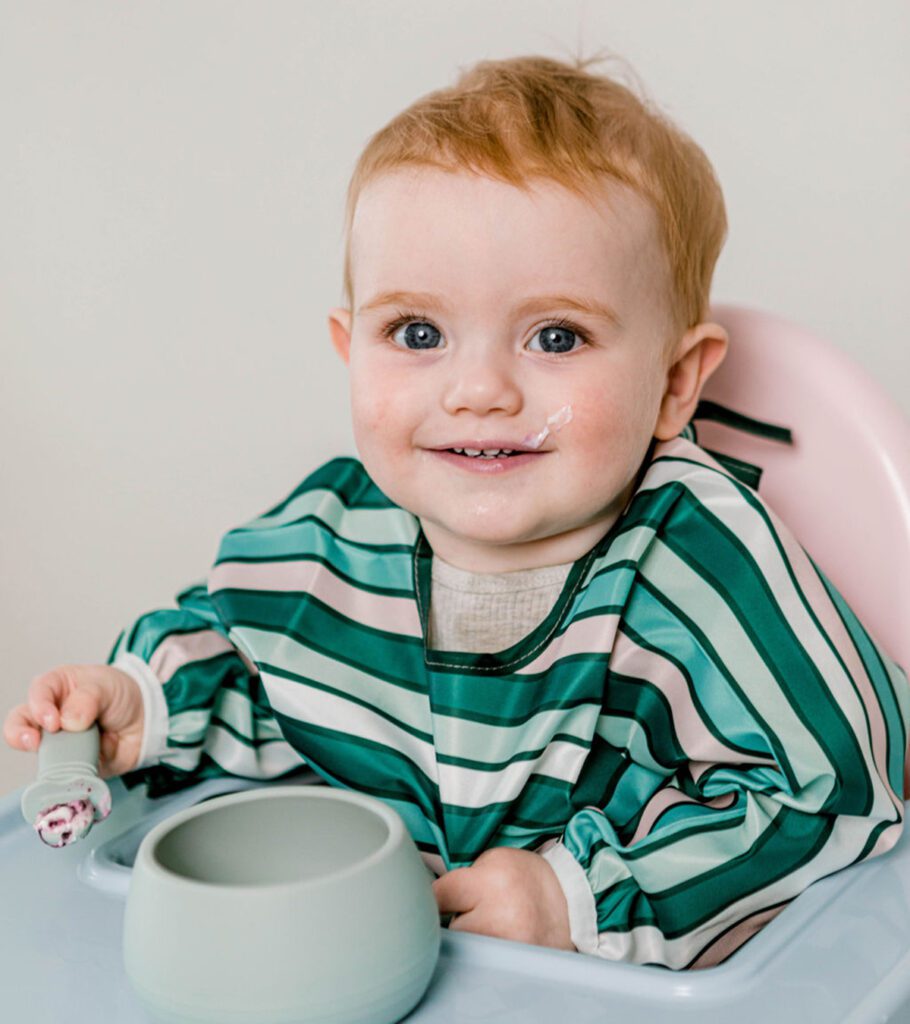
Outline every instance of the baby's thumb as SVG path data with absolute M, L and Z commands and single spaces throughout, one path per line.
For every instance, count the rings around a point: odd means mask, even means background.
M 82 731 L 90 727 L 99 718 L 99 700 L 97 695 L 81 688 L 71 693 L 66 699 L 61 707 L 61 724 L 63 729 L 67 731 Z

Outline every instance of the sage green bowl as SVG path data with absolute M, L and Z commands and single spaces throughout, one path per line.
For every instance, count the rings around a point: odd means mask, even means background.
M 378 799 L 344 789 L 294 786 L 263 787 L 204 801 L 161 822 L 144 837 L 137 852 L 124 918 L 124 960 L 127 976 L 140 1001 L 155 1020 L 167 1024 L 388 1024 L 406 1015 L 422 998 L 436 966 L 440 944 L 440 923 L 431 877 L 399 815 Z

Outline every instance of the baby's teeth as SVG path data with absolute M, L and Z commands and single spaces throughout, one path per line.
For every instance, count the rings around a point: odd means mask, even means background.
M 452 451 L 472 457 L 489 458 L 495 458 L 504 455 L 512 454 L 514 450 L 508 449 L 477 449 L 465 448 L 465 449 L 454 447 Z

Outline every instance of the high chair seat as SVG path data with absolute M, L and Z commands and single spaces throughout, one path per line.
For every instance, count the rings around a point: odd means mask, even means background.
M 870 633 L 905 671 L 910 671 L 910 421 L 880 385 L 839 349 L 802 327 L 769 313 L 732 305 L 716 305 L 709 315 L 731 335 L 727 357 L 705 386 L 702 398 L 757 419 L 791 428 L 793 443 L 788 445 L 737 430 L 713 420 L 694 420 L 699 444 L 763 468 L 758 490 L 850 605 Z M 905 772 L 905 799 L 910 793 L 910 764 Z

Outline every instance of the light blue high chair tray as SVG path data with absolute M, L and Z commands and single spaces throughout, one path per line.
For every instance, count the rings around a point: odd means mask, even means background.
M 439 961 L 426 995 L 406 1019 L 411 1024 L 484 1021 L 511 1024 L 548 1021 L 656 1024 L 665 1021 L 697 1021 L 701 1024 L 849 1024 L 910 1020 L 910 839 L 905 832 L 895 850 L 814 884 L 723 965 L 702 971 L 684 972 L 607 962 L 598 958 L 443 929 Z M 123 919 L 133 860 L 142 838 L 160 820 L 204 799 L 264 785 L 322 784 L 312 772 L 304 771 L 265 784 L 234 778 L 213 779 L 165 798 L 149 800 L 142 785 L 128 791 L 119 778 L 109 780 L 114 810 L 81 841 L 57 850 L 43 845 L 21 817 L 21 790 L 0 800 L 0 974 L 3 1020 L 23 1024 L 147 1024 L 148 1019 L 129 986 L 122 959 Z

